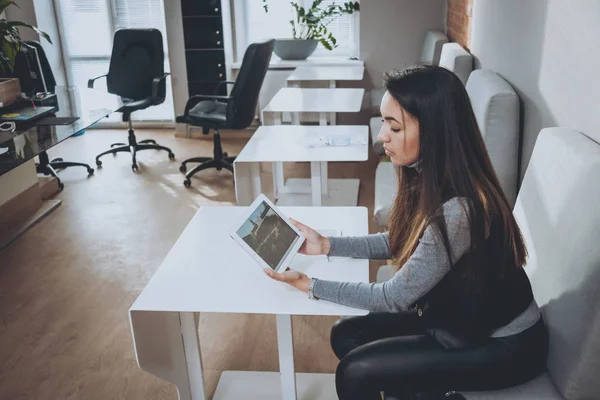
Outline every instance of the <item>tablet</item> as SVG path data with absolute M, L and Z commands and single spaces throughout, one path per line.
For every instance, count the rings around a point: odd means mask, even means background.
M 298 229 L 290 223 L 287 217 L 280 212 L 266 196 L 261 193 L 248 208 L 241 219 L 230 232 L 230 236 L 259 264 L 264 268 L 270 268 L 277 272 L 282 272 L 288 267 L 304 241 L 304 237 Z

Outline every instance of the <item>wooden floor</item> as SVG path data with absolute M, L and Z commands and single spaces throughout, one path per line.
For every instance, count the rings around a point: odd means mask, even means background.
M 136 364 L 128 320 L 128 309 L 154 273 L 194 213 L 203 205 L 235 205 L 232 174 L 226 171 L 204 171 L 192 180 L 193 188 L 185 189 L 177 161 L 169 161 L 165 152 L 144 151 L 138 154 L 139 174 L 131 172 L 129 154 L 104 157 L 104 166 L 88 179 L 83 168 L 73 168 L 60 172 L 66 189 L 55 197 L 64 201 L 59 208 L 0 253 L 0 400 L 111 399 L 178 399 L 175 387 L 140 370 Z M 212 397 L 222 370 L 278 371 L 275 318 L 267 315 L 202 314 L 200 321 L 200 335 L 208 392 Z M 294 346 L 297 372 L 334 372 L 337 363 L 329 345 L 329 332 L 335 317 L 294 317 Z M 50 157 L 62 157 L 66 160 L 93 163 L 94 156 L 114 142 L 126 140 L 126 130 L 88 130 L 84 136 L 70 139 L 50 151 Z M 376 157 L 371 153 L 369 162 L 329 164 L 331 178 L 360 177 L 360 205 L 368 207 L 372 216 Z M 172 149 L 179 161 L 189 157 L 212 155 L 212 141 L 175 138 L 171 131 L 138 131 L 138 140 L 152 138 Z M 309 164 L 286 164 L 286 176 L 309 177 Z M 244 145 L 244 139 L 229 140 L 223 132 L 223 146 L 231 154 L 237 154 Z M 370 232 L 378 231 L 373 218 L 370 222 Z M 373 264 L 371 268 L 372 277 L 377 264 Z

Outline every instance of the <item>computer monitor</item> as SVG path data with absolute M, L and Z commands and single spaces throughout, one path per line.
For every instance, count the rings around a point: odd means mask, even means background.
M 40 55 L 36 46 L 28 45 L 26 46 L 27 51 L 22 51 L 17 55 L 12 76 L 19 79 L 21 90 L 24 93 L 29 97 L 39 92 L 48 92 L 49 90 L 44 73 L 40 59 Z

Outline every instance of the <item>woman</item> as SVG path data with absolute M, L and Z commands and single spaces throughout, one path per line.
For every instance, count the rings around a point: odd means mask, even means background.
M 340 399 L 379 399 L 382 391 L 404 399 L 417 393 L 431 399 L 450 391 L 493 390 L 524 383 L 544 371 L 547 352 L 547 333 L 524 270 L 526 251 L 522 236 L 494 171 L 463 84 L 452 72 L 436 66 L 419 66 L 386 75 L 385 86 L 387 91 L 380 105 L 384 123 L 378 137 L 398 172 L 398 192 L 391 211 L 388 233 L 350 238 L 324 238 L 310 228 L 293 221 L 307 238 L 299 252 L 309 255 L 322 255 L 377 259 L 396 259 L 400 268 L 392 279 L 383 283 L 354 283 L 317 280 L 295 271 L 280 273 L 264 270 L 271 278 L 290 284 L 314 298 L 372 311 L 368 316 L 344 318 L 337 322 L 331 331 L 331 345 L 340 362 L 336 374 L 336 388 Z

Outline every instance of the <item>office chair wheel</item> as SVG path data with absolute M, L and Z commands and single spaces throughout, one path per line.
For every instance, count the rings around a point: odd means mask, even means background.
M 55 158 L 51 160 L 51 163 L 59 162 L 63 162 L 64 161 L 63 158 Z
M 94 169 L 90 167 L 90 168 L 87 169 L 88 175 L 89 176 L 93 175 L 94 173 Z
M 102 168 L 102 161 L 98 160 L 96 160 L 96 164 L 98 168 Z
M 63 183 L 59 181 L 58 184 L 59 189 L 62 191 L 64 189 L 64 185 Z
M 228 153 L 226 152 L 224 152 L 223 155 L 223 157 L 228 157 Z
M 170 160 L 174 160 L 175 158 L 175 157 L 174 153 L 169 153 L 168 156 Z
M 137 172 L 138 170 L 138 165 L 136 164 L 132 164 L 132 166 L 131 167 L 133 172 Z
M 191 181 L 189 179 L 185 179 L 187 180 L 183 180 L 185 181 L 183 182 L 185 187 L 189 188 L 191 185 Z
M 185 173 L 187 171 L 187 167 L 183 164 L 179 167 L 179 171 L 182 173 Z

